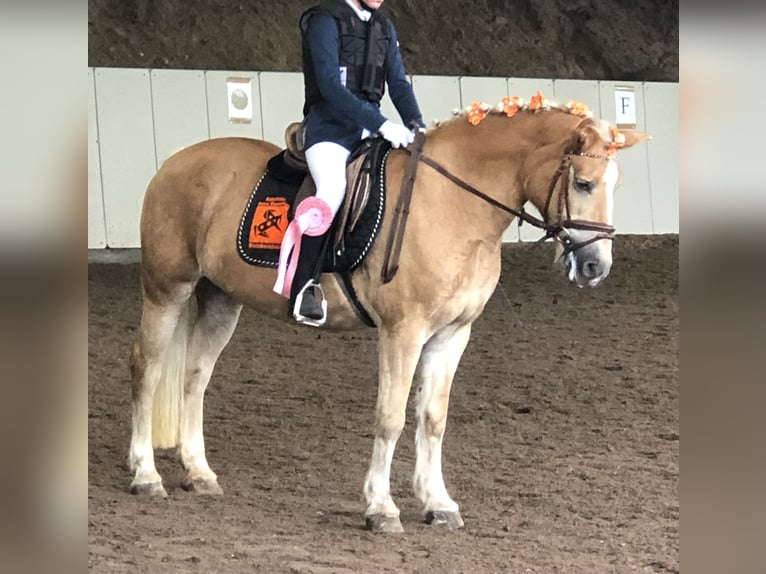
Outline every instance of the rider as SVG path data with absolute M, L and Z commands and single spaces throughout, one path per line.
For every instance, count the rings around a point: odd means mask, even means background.
M 351 151 L 365 138 L 377 132 L 396 148 L 406 146 L 414 140 L 414 134 L 404 125 L 426 129 L 412 88 L 405 75 L 394 26 L 388 18 L 376 11 L 385 0 L 326 0 L 305 12 L 300 20 L 304 82 L 305 88 L 304 119 L 305 155 L 309 169 L 316 185 L 316 197 L 327 203 L 333 216 L 337 213 L 346 192 L 346 163 Z M 292 285 L 290 307 L 297 321 L 323 319 L 324 313 L 316 298 L 312 281 L 326 234 L 315 237 L 303 235 L 298 266 Z M 386 82 L 389 87 L 391 98 L 405 125 L 388 120 L 380 113 L 380 101 L 384 93 Z M 295 300 L 303 289 L 299 309 Z

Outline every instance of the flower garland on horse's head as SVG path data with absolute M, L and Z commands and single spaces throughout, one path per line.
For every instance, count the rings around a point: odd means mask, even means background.
M 522 110 L 537 111 L 557 109 L 576 115 L 592 118 L 592 114 L 585 104 L 570 99 L 567 104 L 563 105 L 546 99 L 541 91 L 537 91 L 528 101 L 518 96 L 504 97 L 499 104 L 492 106 L 483 102 L 475 101 L 462 110 L 453 110 L 453 115 L 465 115 L 472 125 L 478 125 L 491 113 L 503 113 L 509 118 L 514 116 L 517 112 Z
M 535 112 L 543 110 L 557 109 L 578 116 L 592 118 L 593 116 L 587 105 L 569 98 L 567 104 L 560 104 L 546 99 L 539 89 L 527 102 L 519 96 L 505 97 L 495 107 L 483 102 L 475 101 L 462 110 L 453 110 L 453 116 L 464 115 L 472 125 L 477 126 L 491 113 L 502 113 L 511 119 L 518 111 L 527 110 Z M 610 143 L 607 150 L 607 155 L 612 158 L 618 149 L 625 145 L 625 136 L 615 127 L 609 124 Z

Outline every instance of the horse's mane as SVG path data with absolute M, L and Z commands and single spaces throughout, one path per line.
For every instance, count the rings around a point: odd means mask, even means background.
M 503 98 L 500 102 L 494 105 L 476 101 L 462 109 L 455 108 L 452 112 L 452 118 L 445 120 L 435 120 L 428 130 L 436 129 L 442 126 L 456 122 L 466 120 L 476 126 L 488 116 L 493 115 L 497 116 L 504 115 L 510 118 L 520 112 L 544 112 L 555 110 L 585 118 L 593 119 L 597 129 L 604 139 L 611 140 L 608 122 L 595 118 L 592 113 L 585 104 L 571 99 L 565 104 L 546 99 L 540 91 L 527 100 L 517 96 Z

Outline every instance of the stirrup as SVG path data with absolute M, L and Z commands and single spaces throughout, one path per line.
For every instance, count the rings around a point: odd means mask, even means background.
M 327 301 L 321 285 L 311 278 L 301 289 L 296 296 L 292 313 L 293 317 L 298 323 L 317 327 L 321 326 L 325 323 L 327 316 Z M 315 298 L 318 293 L 321 297 L 320 307 L 322 311 L 322 316 L 319 320 L 303 316 L 300 311 L 305 291 L 311 287 L 314 291 Z

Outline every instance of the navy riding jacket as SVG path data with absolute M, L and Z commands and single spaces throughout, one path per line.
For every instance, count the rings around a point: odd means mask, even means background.
M 379 103 L 365 100 L 355 95 L 342 84 L 339 63 L 339 38 L 337 22 L 328 11 L 318 10 L 311 14 L 307 23 L 304 39 L 304 68 L 312 65 L 318 90 L 323 98 L 305 109 L 305 149 L 316 143 L 328 141 L 336 143 L 350 150 L 354 149 L 360 140 L 363 128 L 372 133 L 376 132 L 387 119 L 380 112 Z M 385 74 L 391 98 L 404 124 L 409 126 L 413 122 L 424 128 L 422 116 L 411 86 L 406 77 L 393 24 L 385 18 L 390 40 L 385 60 Z M 309 81 L 308 76 L 304 72 L 304 81 Z M 307 54 L 310 61 L 305 61 Z

